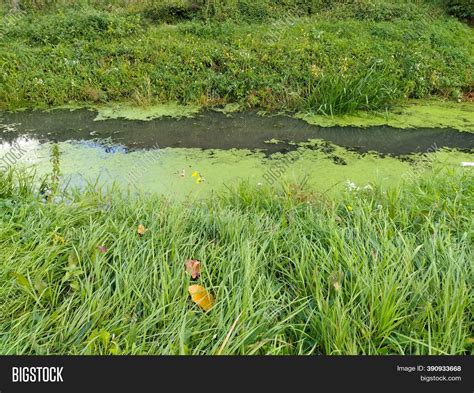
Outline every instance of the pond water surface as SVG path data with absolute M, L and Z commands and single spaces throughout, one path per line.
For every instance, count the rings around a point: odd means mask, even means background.
M 141 190 L 181 196 L 200 195 L 234 185 L 243 180 L 253 183 L 273 185 L 281 181 L 296 182 L 306 179 L 309 185 L 321 191 L 337 189 L 348 180 L 363 185 L 373 182 L 394 183 L 423 164 L 423 170 L 432 166 L 459 166 L 461 161 L 473 161 L 474 134 L 447 129 L 399 129 L 387 127 L 356 128 L 352 127 L 318 127 L 284 115 L 262 116 L 255 112 L 238 113 L 230 115 L 210 111 L 202 113 L 193 118 L 172 119 L 166 118 L 144 121 L 113 119 L 96 121 L 97 113 L 90 110 L 56 110 L 47 112 L 31 111 L 0 114 L 0 158 L 5 166 L 10 151 L 16 149 L 17 165 L 34 166 L 41 175 L 50 171 L 50 144 L 58 141 L 61 152 L 61 167 L 64 181 L 71 185 L 81 185 L 98 178 L 107 183 L 116 182 L 124 187 L 133 187 Z

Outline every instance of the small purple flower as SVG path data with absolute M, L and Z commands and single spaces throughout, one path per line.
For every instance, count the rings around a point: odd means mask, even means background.
M 99 251 L 100 252 L 105 254 L 108 250 L 105 246 L 101 245 L 100 245 L 97 247 Z

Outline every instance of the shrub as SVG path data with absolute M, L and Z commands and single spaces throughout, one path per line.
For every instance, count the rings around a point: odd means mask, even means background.
M 446 7 L 448 12 L 453 15 L 461 19 L 468 20 L 474 20 L 474 4 L 472 0 L 445 0 Z
M 181 1 L 179 2 L 169 2 L 153 4 L 145 8 L 143 12 L 144 17 L 151 21 L 156 23 L 159 22 L 174 23 L 185 20 L 189 20 L 198 16 L 200 11 L 199 4 Z
M 81 11 L 72 10 L 64 13 L 52 15 L 46 15 L 40 18 L 33 15 L 28 15 L 24 21 L 11 29 L 8 34 L 13 37 L 27 39 L 30 43 L 39 45 L 51 44 L 55 45 L 62 41 L 70 41 L 79 39 L 86 40 L 92 40 L 102 37 L 125 37 L 137 32 L 141 29 L 139 16 L 133 15 L 122 16 L 109 13 L 89 10 Z

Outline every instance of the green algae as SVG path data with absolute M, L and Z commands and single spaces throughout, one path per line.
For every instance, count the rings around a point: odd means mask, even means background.
M 365 128 L 380 126 L 388 126 L 401 129 L 422 128 L 443 128 L 469 132 L 474 132 L 474 102 L 463 102 L 459 103 L 436 100 L 410 100 L 385 112 L 375 112 L 359 111 L 350 115 L 336 115 L 332 116 L 310 113 L 297 113 L 293 117 L 303 120 L 309 124 L 324 127 L 344 126 Z M 195 105 L 180 105 L 175 103 L 155 105 L 142 107 L 116 103 L 101 106 L 93 105 L 64 105 L 46 109 L 46 111 L 63 110 L 72 110 L 86 109 L 97 112 L 96 121 L 111 119 L 139 120 L 146 121 L 167 117 L 174 118 L 193 117 L 201 111 L 202 107 Z M 242 109 L 237 103 L 230 103 L 221 108 L 210 108 L 210 109 L 230 116 Z M 258 114 L 262 116 L 270 116 L 283 113 L 269 113 L 261 110 Z M 22 111 L 26 109 L 18 109 L 14 112 Z
M 396 184 L 405 179 L 431 173 L 434 168 L 459 167 L 461 161 L 474 161 L 474 154 L 444 150 L 426 155 L 411 155 L 409 160 L 403 160 L 393 157 L 382 158 L 376 154 L 358 154 L 333 145 L 326 151 L 313 148 L 322 141 L 312 141 L 306 144 L 298 145 L 297 149 L 287 154 L 277 153 L 268 158 L 262 153 L 245 150 L 204 150 L 192 148 L 170 148 L 154 150 L 143 150 L 124 153 L 108 153 L 103 149 L 79 143 L 59 142 L 61 153 L 61 170 L 64 182 L 74 186 L 83 186 L 98 178 L 105 184 L 117 183 L 123 190 L 127 190 L 162 194 L 174 199 L 203 198 L 214 192 L 223 191 L 244 181 L 254 185 L 265 185 L 278 188 L 281 183 L 297 183 L 306 178 L 308 187 L 312 190 L 330 195 L 337 195 L 349 181 L 361 187 L 377 183 L 383 187 Z M 27 166 L 33 166 L 40 176 L 51 172 L 49 157 L 49 144 L 41 144 L 28 141 L 22 146 L 27 153 L 21 162 Z M 193 176 L 196 172 L 200 176 Z
M 199 113 L 201 108 L 196 105 L 181 105 L 174 103 L 167 104 L 162 104 L 143 107 L 121 104 L 102 106 L 96 107 L 98 114 L 95 120 L 118 119 L 138 120 L 147 121 L 164 117 L 180 118 L 185 117 L 191 117 Z
M 383 112 L 373 112 L 359 111 L 350 115 L 339 115 L 331 116 L 307 113 L 299 113 L 294 116 L 310 124 L 324 127 L 343 126 L 352 126 L 364 128 L 374 126 L 388 126 L 402 129 L 419 128 L 446 128 L 469 132 L 474 132 L 474 102 L 463 102 L 459 103 L 434 100 L 412 100 L 389 111 Z M 120 104 L 109 105 L 87 108 L 93 110 L 97 110 L 98 114 L 95 120 L 117 119 L 140 120 L 144 121 L 166 117 L 178 118 L 194 116 L 200 112 L 201 107 L 194 105 L 181 105 L 174 103 L 142 107 Z M 215 111 L 230 115 L 241 110 L 240 106 L 236 103 L 226 104 L 223 108 L 212 108 Z M 69 109 L 77 109 L 77 107 L 69 107 Z
M 367 127 L 376 126 L 388 126 L 405 129 L 414 128 L 446 128 L 455 129 L 461 131 L 474 132 L 474 102 L 464 102 L 458 103 L 435 100 L 429 101 L 424 100 L 422 101 L 412 101 L 402 106 L 397 107 L 390 111 L 384 112 L 368 112 L 360 111 L 351 115 L 341 115 L 329 116 L 306 113 L 298 113 L 295 117 L 303 120 L 311 124 L 324 127 L 343 126 Z
M 242 109 L 239 103 L 228 103 L 222 108 L 211 108 L 213 111 L 220 112 L 224 114 L 230 114 L 238 112 L 240 112 Z

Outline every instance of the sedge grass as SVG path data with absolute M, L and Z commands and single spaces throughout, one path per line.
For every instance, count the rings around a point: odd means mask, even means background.
M 0 177 L 0 354 L 280 354 L 466 354 L 472 352 L 472 289 L 474 181 L 469 171 L 445 171 L 383 191 L 376 186 L 371 190 L 345 193 L 338 198 L 328 200 L 296 187 L 280 191 L 252 187 L 247 184 L 200 202 L 173 202 L 157 196 L 130 197 L 116 189 L 74 191 L 48 202 L 37 195 L 31 179 L 24 174 L 12 173 Z M 184 270 L 184 261 L 190 257 L 202 261 L 202 274 L 198 283 L 209 289 L 216 299 L 214 306 L 207 314 L 191 303 L 187 290 L 190 280 Z M 144 224 L 148 231 L 141 238 L 136 231 L 137 224 Z M 107 247 L 105 254 L 97 250 L 98 244 Z

